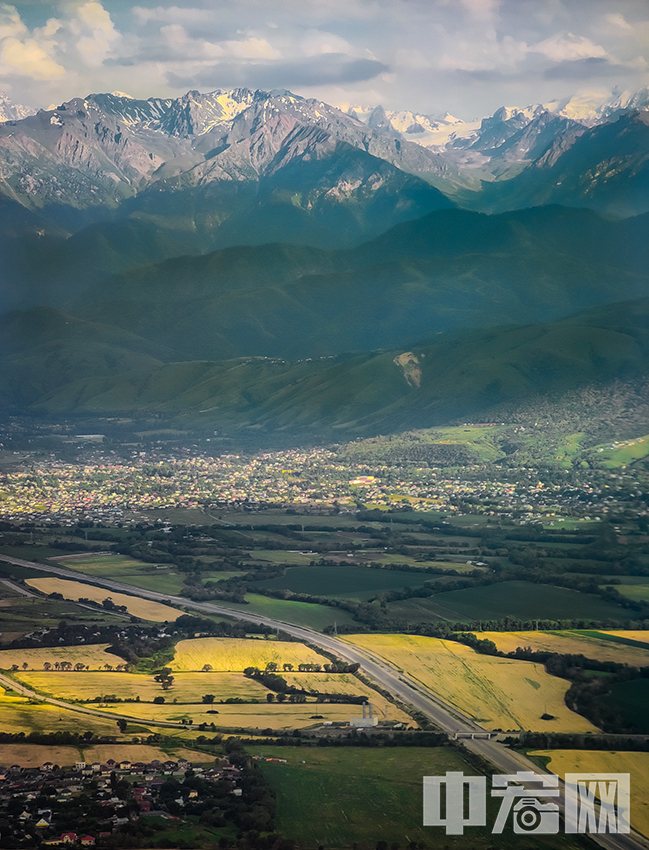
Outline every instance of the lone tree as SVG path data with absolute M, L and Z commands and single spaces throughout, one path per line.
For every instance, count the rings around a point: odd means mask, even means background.
M 213 704 L 215 700 L 215 695 L 213 694 L 206 694 L 202 696 L 202 702 L 205 704 Z
M 127 725 L 127 721 L 123 718 L 119 718 L 117 721 L 117 725 L 121 733 L 124 733 L 126 729 Z
M 164 667 L 156 673 L 154 677 L 154 681 L 161 684 L 161 685 L 164 690 L 168 690 L 173 684 L 174 678 L 171 674 L 171 668 L 167 667 Z

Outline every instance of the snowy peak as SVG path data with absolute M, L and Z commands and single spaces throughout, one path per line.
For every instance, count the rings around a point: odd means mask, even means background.
M 370 108 L 357 105 L 344 105 L 347 114 L 376 130 L 389 132 L 426 148 L 442 150 L 450 142 L 475 135 L 480 126 L 480 120 L 466 122 L 446 112 L 442 115 L 425 115 L 408 110 L 398 111 L 387 111 L 381 106 Z
M 4 93 L 0 91 L 0 123 L 11 121 L 20 120 L 29 116 L 35 114 L 35 110 L 31 109 L 20 104 L 15 103 Z

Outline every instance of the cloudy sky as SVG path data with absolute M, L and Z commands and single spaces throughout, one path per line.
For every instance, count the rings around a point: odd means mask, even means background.
M 635 90 L 649 83 L 649 2 L 645 0 L 186 0 L 132 3 L 121 0 L 33 0 L 12 4 L 0 2 L 0 87 L 15 101 L 39 108 L 97 91 L 122 91 L 138 97 L 179 95 L 192 88 L 204 91 L 229 87 L 282 88 L 337 104 L 383 105 L 392 109 L 408 108 L 429 113 L 449 111 L 464 119 L 485 115 L 502 105 L 523 105 L 560 98 L 579 91 Z

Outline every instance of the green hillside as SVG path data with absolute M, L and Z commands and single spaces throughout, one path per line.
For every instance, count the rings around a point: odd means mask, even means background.
M 49 413 L 116 414 L 155 413 L 195 425 L 225 429 L 252 428 L 267 432 L 296 431 L 330 439 L 431 427 L 457 419 L 494 422 L 492 409 L 505 405 L 523 405 L 533 397 L 540 416 L 544 405 L 538 401 L 550 394 L 565 396 L 597 381 L 602 386 L 620 379 L 632 381 L 646 375 L 649 362 L 649 299 L 593 309 L 561 322 L 441 334 L 425 345 L 346 357 L 293 360 L 252 357 L 223 360 L 179 360 L 171 350 L 153 346 L 141 338 L 107 326 L 81 321 L 50 311 L 14 315 L 4 320 L 8 331 L 0 348 L 3 371 L 0 392 L 11 407 Z M 464 441 L 463 453 L 491 459 L 501 456 L 503 449 L 486 430 L 474 439 Z M 550 449 L 567 463 L 582 449 L 577 433 L 583 424 L 566 422 L 566 441 Z M 17 329 L 35 326 L 34 317 L 42 319 L 42 330 L 30 345 Z M 534 442 L 519 434 L 517 450 L 534 451 Z

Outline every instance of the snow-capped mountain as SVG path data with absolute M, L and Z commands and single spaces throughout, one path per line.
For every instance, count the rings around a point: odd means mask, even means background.
M 25 106 L 13 102 L 4 92 L 0 92 L 0 123 L 11 121 L 19 120 L 29 116 L 35 114 L 35 110 Z
M 386 111 L 380 106 L 369 108 L 355 105 L 346 107 L 348 114 L 376 129 L 389 127 L 402 137 L 429 149 L 441 151 L 458 139 L 473 138 L 479 130 L 482 120 L 464 121 L 447 112 L 442 115 L 427 115 L 406 110 L 398 111 Z
M 406 139 L 427 148 L 441 152 L 459 148 L 464 149 L 484 150 L 496 148 L 495 140 L 500 134 L 500 144 L 525 127 L 544 113 L 549 113 L 588 127 L 609 120 L 623 112 L 635 110 L 645 110 L 649 108 L 649 86 L 637 91 L 623 91 L 583 92 L 560 99 L 528 105 L 524 107 L 503 106 L 491 115 L 466 121 L 447 113 L 440 115 L 418 113 L 408 110 L 394 111 L 386 110 L 382 107 L 344 106 L 349 114 L 371 127 L 394 132 L 400 138 Z

